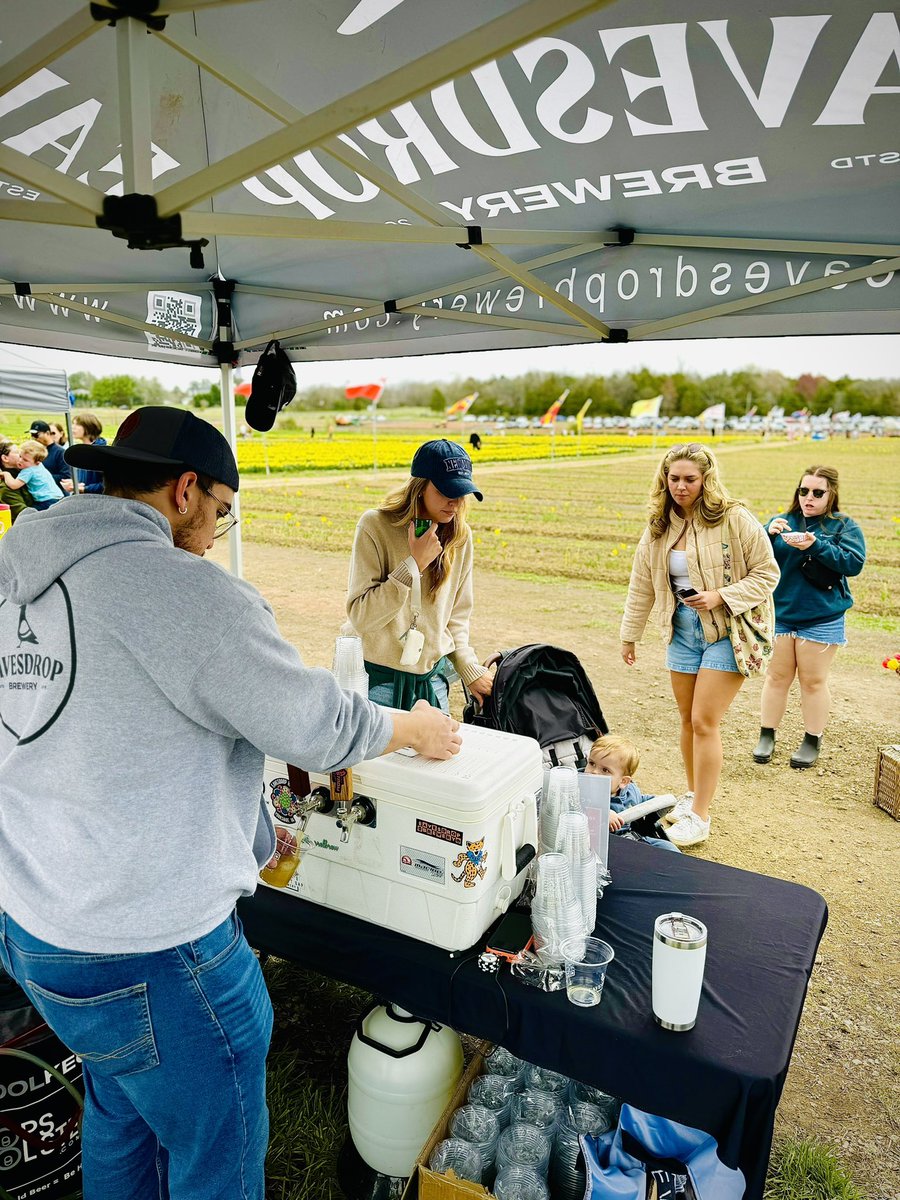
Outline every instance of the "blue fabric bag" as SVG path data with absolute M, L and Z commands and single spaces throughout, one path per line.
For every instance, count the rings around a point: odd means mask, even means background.
M 587 1169 L 585 1200 L 646 1200 L 649 1174 L 660 1171 L 660 1177 L 687 1174 L 697 1200 L 742 1200 L 745 1190 L 745 1180 L 742 1172 L 725 1166 L 718 1157 L 716 1139 L 703 1131 L 649 1114 L 625 1104 L 621 1110 L 617 1128 L 600 1136 L 587 1135 L 580 1138 Z

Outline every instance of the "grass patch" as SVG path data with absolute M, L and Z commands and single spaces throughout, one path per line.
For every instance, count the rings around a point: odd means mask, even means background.
M 829 1148 L 815 1141 L 787 1141 L 779 1141 L 773 1148 L 763 1200 L 867 1200 L 866 1195 L 852 1182 L 835 1155 Z

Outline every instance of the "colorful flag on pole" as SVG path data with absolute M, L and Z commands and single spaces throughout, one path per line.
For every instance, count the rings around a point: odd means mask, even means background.
M 569 393 L 569 389 L 566 389 L 560 396 L 543 415 L 540 419 L 541 426 L 553 425 Z
M 368 400 L 375 405 L 380 398 L 384 390 L 385 380 L 382 381 L 354 387 L 346 387 L 345 394 L 347 399 L 354 399 L 363 398 Z
M 699 420 L 709 426 L 714 426 L 724 424 L 725 420 L 725 403 L 722 402 L 708 407 L 699 414 Z
M 654 398 L 635 401 L 631 406 L 630 415 L 633 417 L 645 416 L 658 417 L 663 397 L 660 395 Z
M 477 391 L 457 401 L 446 410 L 446 416 L 457 416 L 461 417 L 465 415 L 473 405 L 479 394 Z
M 584 419 L 585 416 L 592 403 L 592 399 L 587 399 L 575 417 L 576 427 L 577 434 L 580 436 L 582 432 Z

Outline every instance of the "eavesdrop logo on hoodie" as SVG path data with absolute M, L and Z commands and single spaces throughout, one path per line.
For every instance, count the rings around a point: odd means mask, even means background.
M 57 579 L 40 598 L 39 604 L 21 605 L 0 599 L 0 726 L 21 745 L 36 740 L 56 721 L 68 700 L 74 684 L 76 665 L 74 626 L 70 598 L 63 583 Z M 0 746 L 5 739 L 0 732 Z

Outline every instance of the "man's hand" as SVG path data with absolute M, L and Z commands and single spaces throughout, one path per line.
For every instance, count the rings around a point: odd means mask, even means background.
M 419 700 L 410 712 L 392 712 L 394 735 L 385 750 L 385 754 L 404 747 L 410 746 L 425 757 L 440 760 L 447 760 L 460 752 L 461 738 L 458 731 L 460 724 L 424 700 Z
M 492 677 L 488 674 L 484 674 L 467 685 L 469 691 L 479 704 L 483 704 L 485 699 L 491 694 L 493 683 Z

